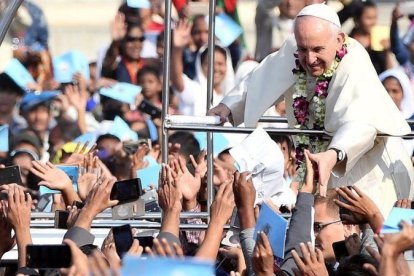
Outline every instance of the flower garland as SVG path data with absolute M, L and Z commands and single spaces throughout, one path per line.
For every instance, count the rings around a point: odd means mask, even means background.
M 347 53 L 348 39 L 346 39 L 341 49 L 337 53 L 329 69 L 320 76 L 316 77 L 316 83 L 312 94 L 308 93 L 307 80 L 307 76 L 306 72 L 302 67 L 299 62 L 297 53 L 294 54 L 296 66 L 292 71 L 295 76 L 296 80 L 294 87 L 293 100 L 293 104 L 292 104 L 294 116 L 296 120 L 295 128 L 302 129 L 324 130 L 325 110 L 325 105 L 328 94 L 328 88 L 333 75 L 338 67 L 340 62 Z M 326 150 L 329 144 L 329 142 L 320 137 L 309 136 L 302 134 L 298 134 L 296 137 L 296 154 L 297 176 L 295 180 L 300 183 L 303 183 L 305 178 L 306 168 L 304 150 L 308 149 L 312 152 L 321 152 Z M 310 119 L 310 110 L 313 109 L 313 123 Z M 315 170 L 315 180 L 318 181 L 318 172 Z

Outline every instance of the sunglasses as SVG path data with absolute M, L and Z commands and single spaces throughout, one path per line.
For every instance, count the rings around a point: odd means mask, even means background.
M 138 41 L 141 42 L 145 41 L 145 36 L 134 37 L 132 36 L 126 36 L 125 39 L 128 42 L 134 42 Z
M 323 229 L 328 226 L 332 224 L 334 224 L 340 222 L 341 222 L 341 220 L 337 220 L 335 221 L 324 223 L 316 222 L 315 221 L 313 225 L 314 233 L 315 234 L 319 234 L 322 230 Z

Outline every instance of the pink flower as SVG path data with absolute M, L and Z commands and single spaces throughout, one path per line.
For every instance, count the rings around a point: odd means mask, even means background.
M 325 96 L 329 85 L 329 83 L 326 79 L 325 81 L 317 81 L 316 86 L 315 84 L 315 89 L 314 91 L 317 96 Z
M 336 54 L 337 54 L 338 58 L 341 59 L 347 54 L 347 50 L 346 47 L 343 46 L 340 50 L 338 50 Z
M 307 118 L 309 114 L 309 103 L 306 99 L 305 97 L 297 97 L 299 98 L 295 98 L 293 102 L 294 115 L 299 124 L 303 125 L 304 124 L 305 124 L 308 118 Z

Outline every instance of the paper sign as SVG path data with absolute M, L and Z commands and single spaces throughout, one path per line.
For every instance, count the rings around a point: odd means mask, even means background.
M 80 52 L 76 51 L 71 51 L 59 56 L 54 58 L 53 61 L 54 72 L 54 76 L 57 81 L 61 83 L 68 83 L 73 81 L 73 75 L 78 72 L 81 73 L 86 80 L 89 80 L 90 76 L 89 68 L 89 64 L 88 60 L 86 56 Z
M 57 165 L 56 167 L 61 170 L 62 170 L 68 175 L 72 182 L 72 185 L 75 191 L 79 190 L 78 189 L 77 184 L 79 176 L 79 170 L 78 166 L 77 166 Z M 49 194 L 53 194 L 60 193 L 60 191 L 58 190 L 52 190 L 45 186 L 41 186 L 40 185 L 39 190 L 40 195 Z
M 126 255 L 123 260 L 123 266 L 121 271 L 121 275 L 137 275 L 137 271 L 141 275 L 151 275 L 174 276 L 185 276 L 189 275 L 206 276 L 211 276 L 215 275 L 214 266 L 212 262 L 202 261 L 195 258 L 188 258 L 184 259 L 160 257 L 144 258 L 134 256 Z
M 242 34 L 243 30 L 240 25 L 239 25 L 230 17 L 227 14 L 223 13 L 218 14 L 220 15 L 216 15 L 215 22 L 215 33 L 216 37 L 220 40 L 221 44 L 224 48 L 229 46 Z M 208 24 L 208 17 L 206 17 L 206 20 Z
M 156 165 L 149 166 L 146 168 L 141 169 L 137 171 L 137 178 L 141 178 L 141 184 L 143 189 L 149 189 L 151 185 L 157 188 L 158 188 L 158 186 L 159 174 L 161 169 L 161 165 L 160 164 L 156 164 Z
M 6 67 L 4 71 L 4 72 L 12 78 L 19 86 L 23 88 L 27 88 L 27 85 L 31 83 L 33 84 L 36 83 L 32 76 L 26 68 L 16 59 L 12 59 Z
M 400 226 L 399 226 L 402 220 L 403 220 L 411 224 L 413 219 L 414 219 L 414 211 L 413 209 L 409 209 L 393 207 L 391 211 L 384 223 L 382 230 L 381 228 L 381 233 L 397 233 L 401 231 Z
M 0 126 L 0 152 L 8 152 L 9 150 L 9 126 L 7 125 L 2 125 L 4 126 Z
M 117 137 L 122 141 L 127 141 L 131 140 L 134 141 L 138 141 L 138 134 L 130 128 L 128 124 L 118 116 L 116 116 L 113 124 L 109 132 L 109 134 L 111 134 Z
M 134 105 L 136 101 L 135 100 L 137 95 L 141 92 L 142 88 L 139 86 L 127 83 L 120 82 L 118 83 L 117 83 L 111 87 L 105 87 L 100 89 L 100 94 L 107 97 L 120 101 L 125 103 Z
M 381 26 L 377 25 L 372 28 L 371 35 L 371 46 L 372 50 L 377 51 L 382 51 L 384 50 L 384 46 L 382 45 L 382 41 L 385 40 L 389 40 L 390 36 L 390 27 L 388 26 Z
M 279 258 L 284 258 L 285 244 L 288 221 L 274 211 L 267 203 L 263 203 L 260 212 L 259 217 L 257 221 L 254 235 L 254 239 L 257 240 L 257 232 L 261 231 L 265 232 L 268 238 L 272 248 L 273 255 Z

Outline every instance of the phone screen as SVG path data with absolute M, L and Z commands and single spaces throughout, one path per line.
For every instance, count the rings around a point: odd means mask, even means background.
M 151 116 L 151 118 L 160 118 L 161 116 L 162 111 L 150 102 L 144 99 L 138 107 L 138 111 L 139 110 Z
M 22 181 L 21 177 L 20 170 L 19 166 L 12 166 L 8 167 L 0 169 L 0 185 L 7 184 L 15 183 L 19 185 L 22 185 Z
M 153 244 L 153 241 L 154 237 L 150 236 L 143 236 L 139 237 L 134 237 L 134 239 L 138 239 L 139 243 L 139 245 L 143 247 L 143 248 L 148 247 L 152 248 Z
M 68 229 L 68 226 L 67 221 L 69 217 L 69 211 L 56 210 L 55 212 L 55 216 L 54 227 L 58 229 Z
M 113 235 L 115 244 L 116 250 L 120 258 L 122 258 L 125 253 L 129 250 L 133 242 L 133 240 L 131 228 L 129 224 L 128 224 L 112 228 Z
M 111 200 L 118 200 L 119 204 L 128 202 L 133 201 L 139 199 L 142 194 L 142 189 L 141 182 L 139 178 L 134 178 L 136 179 L 131 179 L 127 180 L 119 181 L 115 183 L 112 189 L 110 197 Z
M 27 252 L 26 256 L 27 260 L 27 267 L 34 268 L 59 268 L 70 267 L 71 263 L 71 253 L 70 249 L 68 245 L 58 244 L 60 245 L 27 245 Z
M 340 241 L 332 244 L 334 252 L 336 259 L 338 262 L 349 255 L 348 251 L 345 244 L 345 241 Z

